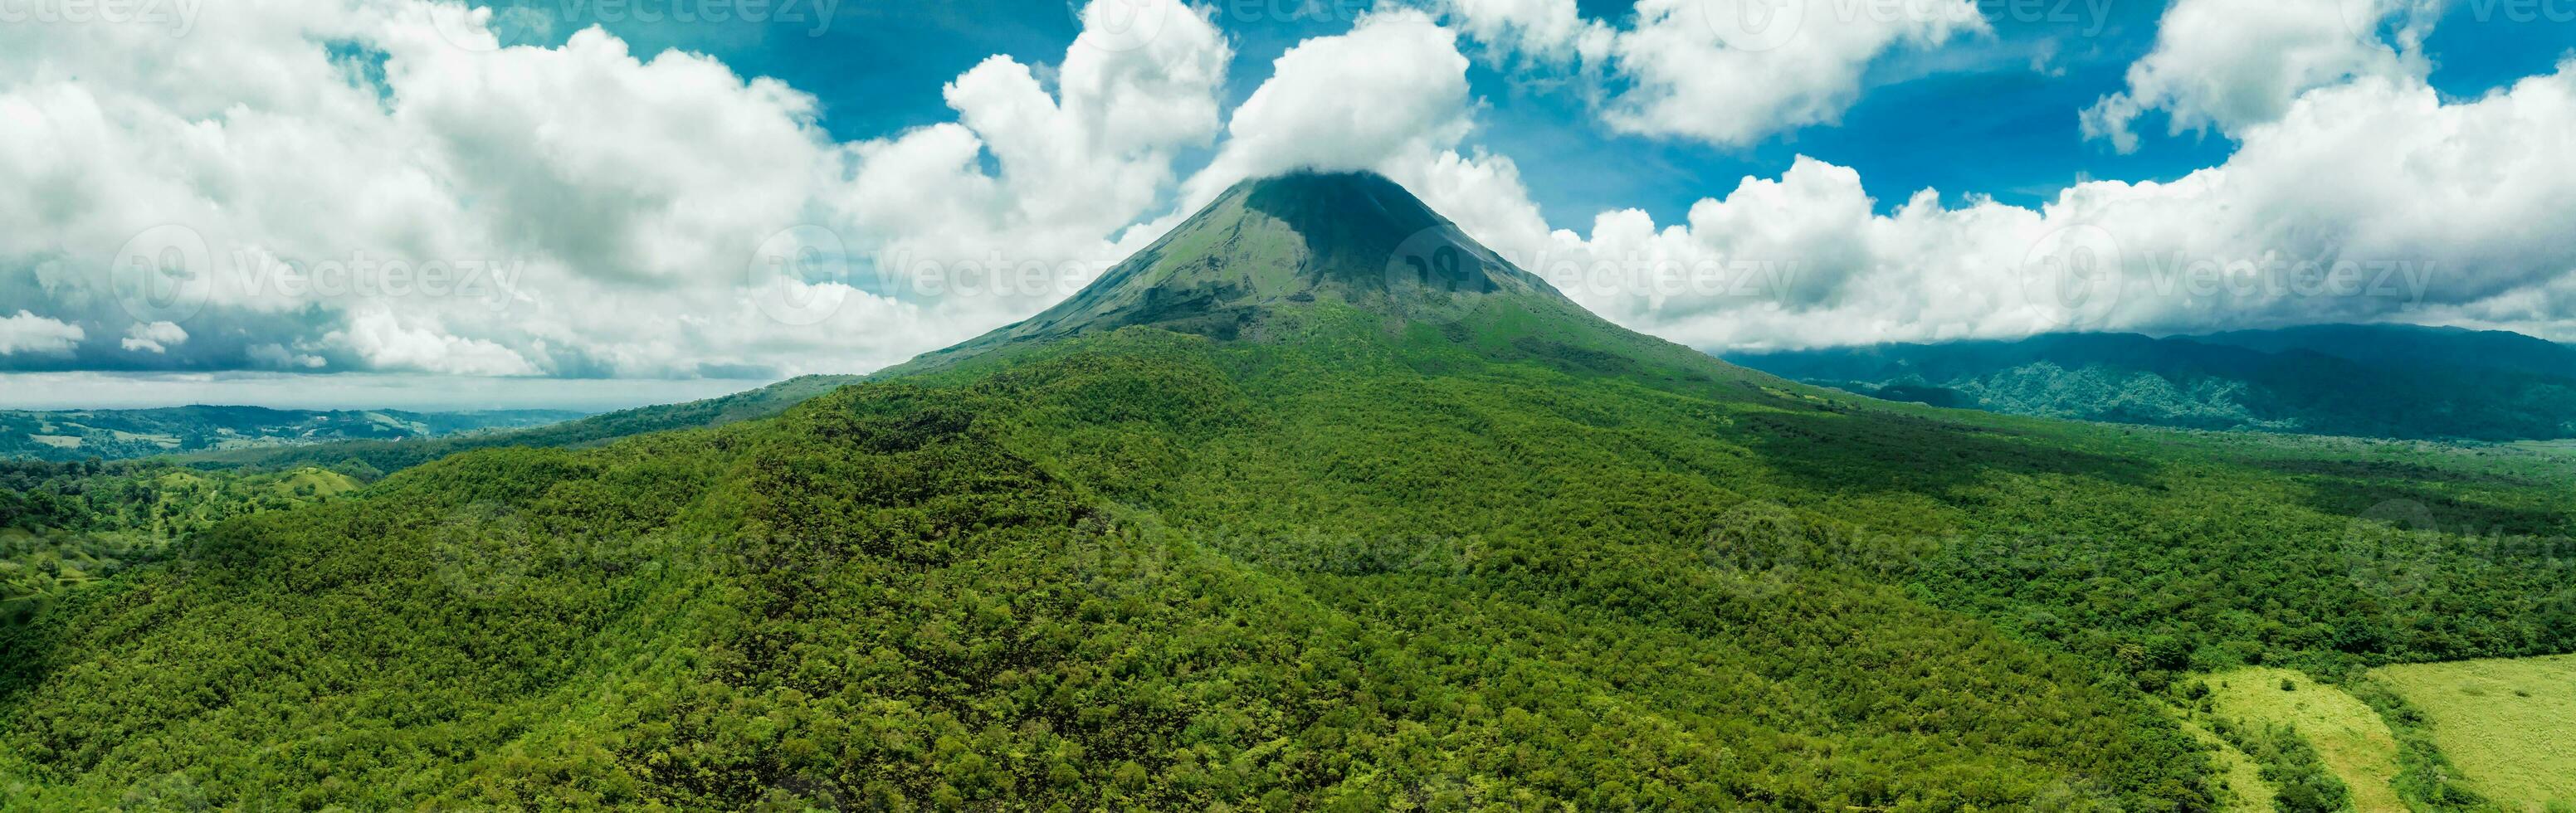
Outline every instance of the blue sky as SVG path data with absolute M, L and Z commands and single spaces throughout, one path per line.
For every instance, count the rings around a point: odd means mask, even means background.
M 1482 142 L 1497 152 L 1518 157 L 1533 196 L 1554 226 L 1579 225 L 1604 208 L 1639 207 L 1667 220 L 1747 175 L 1776 176 L 1800 153 L 1859 170 L 1884 210 L 1919 188 L 1935 188 L 1951 199 L 1974 192 L 2017 204 L 2036 204 L 2081 178 L 2168 180 L 2223 161 L 2233 147 L 2224 136 L 2152 138 L 2130 156 L 2082 138 L 2075 112 L 2117 90 L 2129 65 L 2150 50 L 2165 3 L 2124 0 L 2043 0 L 2018 13 L 1996 1 L 1982 4 L 1995 36 L 1894 53 L 1871 64 L 1866 92 L 1837 125 L 1803 128 L 1743 149 L 1616 133 L 1590 120 L 1575 94 L 1517 82 L 1504 70 L 1480 62 L 1468 72 L 1472 90 L 1484 101 Z M 1079 31 L 1078 6 L 1061 0 L 998 0 L 973 4 L 844 2 L 827 20 L 809 3 L 813 19 L 729 24 L 644 23 L 618 14 L 603 22 L 594 7 L 567 16 L 568 0 L 533 0 L 526 5 L 547 9 L 556 41 L 582 26 L 600 25 L 645 51 L 673 48 L 709 53 L 747 74 L 777 77 L 823 100 L 825 128 L 843 141 L 879 137 L 953 118 L 940 96 L 940 86 L 994 53 L 1042 63 L 1057 58 Z M 2480 22 L 2478 4 L 2453 3 L 2428 42 L 2434 88 L 2453 96 L 2476 96 L 2523 77 L 2547 72 L 2576 42 L 2576 24 Z M 1232 0 L 1214 5 L 1217 24 L 1237 42 L 1227 93 L 1236 104 L 1269 76 L 1269 61 L 1300 40 L 1348 31 L 1358 1 Z M 1577 4 L 1587 16 L 1615 20 L 1632 12 L 1627 3 L 1586 0 Z
M 1631 328 L 1713 351 L 2022 336 L 2075 329 L 2171 334 L 2335 322 L 2436 323 L 2576 340 L 2576 250 L 2562 213 L 2576 210 L 2575 0 L 1634 0 L 1110 0 L 955 3 L 772 2 L 765 21 L 678 19 L 674 11 L 734 10 L 737 0 L 512 0 L 481 10 L 450 0 L 280 0 L 259 5 L 166 4 L 177 16 L 47 19 L 1 29 L 0 214 L 26 226 L 0 235 L 0 385 L 22 405 L 227 401 L 344 406 L 454 406 L 457 392 L 498 405 L 605 406 L 736 388 L 795 374 L 864 372 L 1025 317 L 1070 293 L 1235 180 L 1299 168 L 1381 171 L 1585 306 Z M 1747 30 L 1729 21 L 1763 8 L 1796 23 Z

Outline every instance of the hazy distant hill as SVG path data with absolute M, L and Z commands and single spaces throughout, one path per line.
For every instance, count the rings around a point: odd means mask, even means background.
M 0 411 L 0 457 L 45 460 L 123 459 L 181 452 L 242 449 L 360 439 L 377 440 L 436 437 L 470 432 L 540 426 L 581 417 L 584 413 L 559 410 L 508 410 L 427 413 L 396 410 L 288 410 L 246 406 L 197 406 L 163 408 L 56 411 Z
M 1882 398 L 2026 415 L 2180 427 L 2415 439 L 2519 440 L 2576 437 L 2576 349 L 2519 334 L 2389 325 L 2332 325 L 2160 339 L 2134 334 L 2050 334 L 2021 340 L 1889 345 L 1726 355 L 1729 360 L 1786 377 Z
M 242 449 L 199 453 L 188 458 L 192 466 L 278 470 L 306 466 L 342 466 L 362 463 L 357 469 L 388 473 L 468 450 L 509 446 L 579 447 L 652 432 L 711 427 L 775 416 L 802 401 L 868 378 L 855 375 L 807 375 L 739 393 L 681 403 L 644 406 L 528 427 L 442 437 L 415 437 L 392 440 L 348 440 L 280 448 Z
M 2576 378 L 2576 347 L 2507 331 L 2474 331 L 2460 328 L 2401 325 L 2353 325 L 2345 324 L 2227 332 L 2191 337 L 2197 341 L 2243 347 L 2267 352 L 2308 351 L 2356 361 L 2415 367 L 2500 370 L 2556 378 Z

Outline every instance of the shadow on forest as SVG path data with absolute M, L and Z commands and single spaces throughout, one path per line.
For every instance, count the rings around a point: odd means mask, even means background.
M 2463 470 L 2395 460 L 2344 460 L 2303 458 L 2247 461 L 2250 465 L 2267 470 L 2292 475 L 2368 480 L 2439 481 L 2500 487 L 2525 488 L 2546 487 L 2548 483 L 2532 478 L 2494 472 Z
M 2564 536 L 2576 533 L 2576 516 L 2557 510 L 2500 505 L 2456 496 L 2417 483 L 2361 480 L 2323 477 L 2301 477 L 2304 504 L 2320 512 L 2341 517 L 2371 516 L 2391 521 L 2419 517 L 2429 518 L 2433 528 L 2446 533 L 2474 536 L 2497 534 L 2525 536 Z M 2419 505 L 2424 509 L 2419 513 L 2412 507 Z
M 1743 418 L 1741 440 L 1760 454 L 1769 467 L 1794 480 L 1796 486 L 1822 491 L 1910 492 L 1943 497 L 1996 471 L 2018 474 L 2082 476 L 2129 486 L 2148 486 L 2157 467 L 2141 460 L 2056 448 L 2002 431 L 1905 415 L 1816 411 L 1801 413 L 1763 413 Z

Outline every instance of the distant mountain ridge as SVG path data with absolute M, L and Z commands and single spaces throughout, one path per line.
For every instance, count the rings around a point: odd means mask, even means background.
M 2328 324 L 2265 330 L 2232 331 L 2189 337 L 2193 340 L 2277 353 L 2304 350 L 2362 362 L 2402 364 L 2430 364 L 2475 369 L 2491 369 L 2562 378 L 2576 378 L 2576 347 L 2508 331 L 2475 331 L 2462 328 L 2403 325 Z
M 2326 325 L 2163 338 L 2132 334 L 2048 334 L 2019 340 L 1887 345 L 1726 355 L 1732 361 L 1793 379 L 1892 400 L 2036 416 L 2216 430 L 2243 430 L 2392 438 L 2498 441 L 2576 437 L 2576 348 L 2514 333 L 2396 325 Z
M 396 440 L 548 425 L 585 416 L 581 412 L 536 409 L 457 412 L 415 412 L 399 410 L 295 410 L 248 406 L 195 405 L 165 408 L 46 411 L 0 411 L 0 458 L 71 461 L 95 458 L 113 460 L 175 453 L 259 448 L 349 440 Z

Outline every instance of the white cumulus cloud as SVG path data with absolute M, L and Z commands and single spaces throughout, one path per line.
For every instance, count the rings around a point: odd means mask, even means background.
M 375 369 L 483 376 L 509 376 L 534 375 L 539 369 L 518 354 L 493 342 L 449 335 L 435 325 L 406 325 L 401 317 L 382 310 L 359 314 L 350 320 L 347 329 L 324 336 L 326 342 L 352 349 Z
M 2304 92 L 2364 77 L 2421 80 L 2429 69 L 2420 45 L 2441 5 L 2440 0 L 2178 0 L 2163 13 L 2153 50 L 2128 68 L 2125 91 L 2105 96 L 2080 116 L 2087 137 L 2107 139 L 2122 153 L 2137 149 L 2134 121 L 2149 110 L 2165 110 L 2171 134 L 2216 129 L 2232 138 L 2251 126 L 2278 120 Z M 2396 24 L 2393 43 L 2380 32 L 2393 20 Z
M 66 352 L 85 339 L 86 333 L 81 327 L 21 310 L 12 316 L 0 317 L 0 356 L 24 353 L 57 353 Z
M 1191 201 L 1204 202 L 1236 181 L 1299 169 L 1332 171 L 1382 168 L 1392 161 L 1424 158 L 1464 137 L 1472 128 L 1466 72 L 1469 62 L 1458 51 L 1455 34 L 1416 10 L 1397 10 L 1366 15 L 1348 33 L 1307 39 L 1275 60 L 1272 74 L 1234 112 L 1221 153 L 1189 183 Z
M 122 349 L 131 352 L 166 353 L 168 348 L 182 344 L 189 338 L 188 333 L 174 322 L 161 321 L 148 323 L 138 323 L 130 328 L 120 343 Z
M 1512 158 L 1473 148 L 1452 122 L 1469 120 L 1477 102 L 1458 92 L 1362 95 L 1406 102 L 1405 121 L 1444 123 L 1371 138 L 1403 148 L 1352 153 L 1345 164 L 1386 172 L 1479 238 L 1597 312 L 1638 330 L 1712 349 L 2013 337 L 2067 329 L 2171 332 L 2324 322 L 2396 320 L 2518 329 L 2555 337 L 2576 337 L 2576 251 L 2553 224 L 2576 205 L 2576 155 L 2546 147 L 2576 128 L 2576 61 L 2481 98 L 2448 101 L 2418 78 L 2371 75 L 2306 89 L 2270 118 L 2238 127 L 2239 148 L 2227 161 L 2168 182 L 2088 181 L 2032 208 L 1974 196 L 1952 205 L 1934 190 L 1917 190 L 1884 211 L 1853 169 L 1803 157 L 1774 177 L 1747 177 L 1724 194 L 1700 200 L 1679 223 L 1660 224 L 1640 209 L 1602 212 L 1581 230 L 1550 228 L 1528 195 Z M 1335 73 L 1285 61 L 1265 92 Z M 1336 105 L 1317 102 L 1297 118 L 1334 123 Z M 1447 72 L 1427 72 L 1407 86 L 1443 87 Z M 1435 58 L 1452 53 L 1434 43 L 1419 52 Z
M 1684 223 L 1659 226 L 1640 210 L 1603 213 L 1587 233 L 1556 231 L 1543 242 L 1520 230 L 1491 237 L 1587 306 L 1633 327 L 1703 347 L 1803 346 L 2017 336 L 2067 329 L 2173 332 L 2321 322 L 2394 320 L 2520 329 L 2558 338 L 2575 337 L 2576 250 L 2553 224 L 2576 203 L 2576 155 L 2546 147 L 2576 124 L 2576 61 L 2483 98 L 2449 103 L 2419 82 L 2374 78 L 2307 92 L 2272 123 L 2249 126 L 2230 160 L 2167 183 L 2100 181 L 2077 184 L 2036 209 L 1977 199 L 1952 208 L 1928 189 L 1877 215 L 1856 171 L 1805 158 L 1777 178 L 1747 178 L 1729 194 L 1693 205 Z
M 1041 309 L 1122 253 L 1121 233 L 1174 192 L 1174 156 L 1215 140 L 1230 46 L 1204 13 L 1175 0 L 1103 0 L 1084 10 L 1085 31 L 1045 68 L 998 55 L 947 86 L 954 122 L 840 144 L 819 127 L 817 100 L 774 79 L 744 76 L 706 54 L 641 54 L 599 28 L 572 32 L 559 45 L 499 47 L 488 11 L 433 0 L 252 0 L 204 10 L 183 42 L 149 23 L 24 24 L 0 29 L 0 217 L 19 226 L 0 233 L 0 301 L 44 303 L 47 323 L 112 335 L 135 323 L 169 323 L 193 341 L 137 335 L 76 368 L 402 370 L 510 375 L 745 377 L 870 370 Z M 1152 13 L 1153 37 L 1131 41 L 1114 12 Z M 1030 283 L 1018 274 L 1032 264 L 1067 277 Z M 783 320 L 780 299 L 821 300 Z
M 1569 70 L 1594 101 L 1602 121 L 1614 131 L 1738 146 L 1801 127 L 1834 123 L 1859 97 L 1866 68 L 1881 56 L 1900 47 L 1934 47 L 1960 36 L 1991 31 L 1975 0 L 1638 0 L 1622 25 L 1582 17 L 1574 0 L 1445 0 L 1437 5 L 1458 28 L 1497 53 Z
M 2446 100 L 2423 82 L 2412 0 L 2370 0 L 2357 30 L 2302 0 L 2233 17 L 2220 0 L 2181 0 L 2123 93 L 2088 115 L 2099 136 L 2120 140 L 2143 110 L 2164 110 L 2178 128 L 2217 127 L 2239 145 L 2227 161 L 2167 182 L 2086 181 L 2035 207 L 1867 186 L 1856 170 L 1809 158 L 1716 191 L 1671 224 L 1622 208 L 1555 230 L 1534 206 L 1515 158 L 1481 148 L 1462 38 L 1592 83 L 1602 120 L 1619 130 L 1736 145 L 1839 116 L 1880 54 L 1984 31 L 1968 0 L 1885 4 L 1777 0 L 1758 27 L 1746 3 L 1646 0 L 1617 25 L 1583 17 L 1568 0 L 1451 0 L 1432 13 L 1390 8 L 1288 50 L 1235 110 L 1221 105 L 1233 48 L 1205 11 L 1171 0 L 1099 0 L 1058 62 L 997 54 L 944 84 L 951 120 L 845 143 L 823 132 L 815 98 L 700 54 L 642 54 L 597 28 L 550 47 L 456 48 L 457 37 L 494 46 L 481 15 L 427 0 L 261 0 L 205 16 L 182 49 L 165 32 L 105 25 L 0 29 L 0 219 L 0 302 L 0 353 L 14 369 L 380 371 L 483 376 L 749 377 L 872 369 L 1033 313 L 1069 294 L 1235 180 L 1301 168 L 1385 172 L 1497 249 L 1615 322 L 1706 348 L 2017 336 L 2065 328 L 2161 331 L 2383 319 L 2493 326 L 2576 339 L 2576 253 L 2557 222 L 2576 207 L 2576 156 L 2551 148 L 2576 129 L 2576 62 L 2479 98 Z M 1184 181 L 1175 168 L 1185 155 L 1213 156 Z

